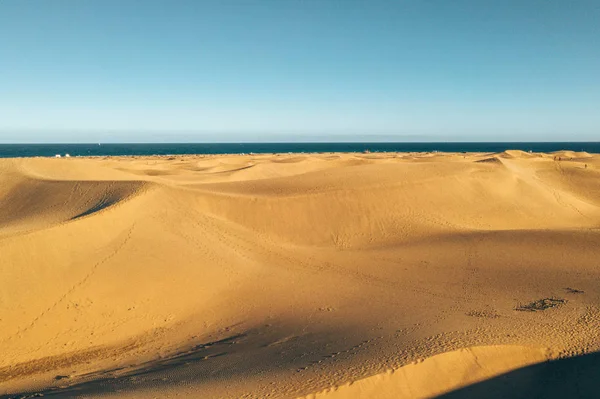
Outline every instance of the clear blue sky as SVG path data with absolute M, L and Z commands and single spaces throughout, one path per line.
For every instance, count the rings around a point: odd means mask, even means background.
M 216 1 L 184 0 L 0 0 L 0 142 L 181 141 L 378 140 L 423 141 L 600 140 L 600 1 L 538 0 L 469 1 L 265 0 Z

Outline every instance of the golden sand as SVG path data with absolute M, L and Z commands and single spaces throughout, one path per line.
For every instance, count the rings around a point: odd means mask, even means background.
M 539 154 L 510 151 L 498 154 L 443 154 L 437 153 L 246 155 L 45 159 L 0 159 L 0 396 L 40 392 L 67 397 L 146 397 L 259 398 L 272 397 L 355 398 L 430 397 L 449 393 L 528 365 L 577 356 L 590 362 L 600 346 L 600 156 L 573 152 Z

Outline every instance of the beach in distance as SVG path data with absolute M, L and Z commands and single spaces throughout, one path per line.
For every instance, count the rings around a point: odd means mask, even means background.
M 59 398 L 407 398 L 595 398 L 600 392 L 600 153 L 566 150 L 532 152 L 515 149 L 497 152 L 336 152 L 209 155 L 66 156 L 52 148 L 46 157 L 0 158 L 0 398 L 54 397 Z

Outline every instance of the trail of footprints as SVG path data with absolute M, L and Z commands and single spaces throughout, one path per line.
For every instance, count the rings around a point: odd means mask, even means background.
M 93 265 L 88 273 L 80 280 L 73 285 L 57 300 L 32 320 L 30 324 L 20 329 L 14 334 L 6 339 L 9 340 L 16 337 L 32 329 L 41 318 L 54 309 L 60 304 L 67 299 L 67 297 L 77 289 L 82 286 L 94 275 L 98 268 L 113 258 L 127 243 L 130 240 L 135 224 L 133 224 L 128 231 L 126 237 L 111 253 L 101 260 Z

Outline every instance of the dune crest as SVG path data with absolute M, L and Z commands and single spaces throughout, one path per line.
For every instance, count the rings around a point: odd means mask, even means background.
M 516 346 L 484 346 L 466 348 L 433 356 L 412 364 L 393 370 L 337 387 L 330 388 L 320 392 L 303 397 L 303 399 L 365 399 L 369 398 L 392 399 L 408 399 L 434 397 L 453 390 L 464 387 L 518 368 L 548 360 L 548 350 L 539 348 Z
M 0 231 L 11 232 L 33 231 L 93 214 L 114 206 L 138 193 L 144 186 L 143 182 L 129 181 L 68 181 L 38 180 L 25 177 L 12 182 L 11 186 L 4 194 L 1 200 L 0 213 Z

